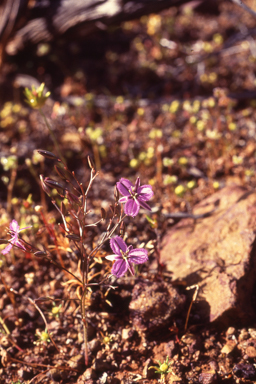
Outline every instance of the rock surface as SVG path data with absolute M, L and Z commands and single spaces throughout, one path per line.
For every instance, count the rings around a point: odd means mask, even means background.
M 180 312 L 184 305 L 185 301 L 185 296 L 178 293 L 178 291 L 173 287 L 164 282 L 140 282 L 133 287 L 132 298 L 129 307 L 130 312 L 133 319 L 133 324 L 138 332 L 143 331 L 141 332 L 151 333 L 165 326 L 169 323 L 172 316 Z
M 8 42 L 6 49 L 9 55 L 14 55 L 25 46 L 29 43 L 36 44 L 40 42 L 47 42 L 71 30 L 80 29 L 80 33 L 75 33 L 76 39 L 79 34 L 82 38 L 98 29 L 106 30 L 108 25 L 114 25 L 134 18 L 138 18 L 145 14 L 155 13 L 172 6 L 179 6 L 190 1 L 188 0 L 166 0 L 150 1 L 152 0 L 134 1 L 104 0 L 100 1 L 88 0 L 62 0 L 55 2 L 37 0 L 33 1 L 7 0 L 1 0 L 0 5 L 0 65 L 1 63 L 1 54 L 7 42 Z
M 255 316 L 255 306 L 253 302 L 256 290 L 256 249 L 255 240 L 256 218 L 256 193 L 245 189 L 239 186 L 233 185 L 224 188 L 195 206 L 193 214 L 197 215 L 215 210 L 210 216 L 202 219 L 194 220 L 190 218 L 182 220 L 169 230 L 163 239 L 161 253 L 161 263 L 165 264 L 167 270 L 172 272 L 173 280 L 184 280 L 188 285 L 199 284 L 200 288 L 199 293 L 200 299 L 206 301 L 210 307 L 209 320 L 213 321 L 218 319 L 224 321 L 230 319 L 233 323 L 237 320 L 246 322 Z

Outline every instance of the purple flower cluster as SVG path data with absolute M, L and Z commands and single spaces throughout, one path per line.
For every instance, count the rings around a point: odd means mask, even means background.
M 12 220 L 9 227 L 9 233 L 10 233 L 12 237 L 9 241 L 9 244 L 1 251 L 4 255 L 8 253 L 14 245 L 24 250 L 25 251 L 26 249 L 23 244 L 21 240 L 18 237 L 20 232 L 23 230 L 30 228 L 30 226 L 28 227 L 20 228 L 16 220 Z
M 137 179 L 134 187 L 131 182 L 127 179 L 121 178 L 119 182 L 117 182 L 117 188 L 124 197 L 120 198 L 118 202 L 125 203 L 124 210 L 125 214 L 134 217 L 138 214 L 140 207 L 151 211 L 151 209 L 146 202 L 152 198 L 154 194 L 150 185 L 144 185 L 140 186 L 140 178 Z
M 111 270 L 112 274 L 119 278 L 123 276 L 128 270 L 134 275 L 134 268 L 132 264 L 142 264 L 148 260 L 148 253 L 146 249 L 140 248 L 133 249 L 132 245 L 128 247 L 122 238 L 118 236 L 116 236 L 109 240 L 112 251 L 115 253 L 106 257 L 106 259 L 110 260 L 115 262 Z

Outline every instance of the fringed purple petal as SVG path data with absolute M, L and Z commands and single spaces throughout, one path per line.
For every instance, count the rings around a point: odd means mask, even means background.
M 126 244 L 122 238 L 118 236 L 116 236 L 110 239 L 110 246 L 112 250 L 116 255 L 121 256 L 122 256 L 121 251 L 119 250 L 121 250 L 125 253 L 127 249 L 127 245 Z
M 131 189 L 133 185 L 132 184 L 129 180 L 123 178 L 122 177 L 118 183 L 117 181 L 117 188 L 122 195 L 126 196 L 130 196 L 129 190 Z
M 139 203 L 141 206 L 143 208 L 147 210 L 151 211 L 151 209 L 149 205 L 143 201 L 140 200 L 140 198 L 138 198 Z
M 138 199 L 141 199 L 142 201 L 146 201 L 152 198 L 154 194 L 153 190 L 152 192 L 152 187 L 149 185 L 144 185 L 140 187 L 139 187 L 137 192 L 139 195 Z
M 129 198 L 130 200 L 131 196 L 125 196 L 119 199 L 120 204 L 121 203 L 126 203 L 128 200 Z
M 9 227 L 11 231 L 15 232 L 16 233 L 20 232 L 19 231 L 19 226 L 17 221 L 16 220 L 12 220 L 12 222 L 11 222 Z
M 13 246 L 10 242 L 1 252 L 1 253 L 5 255 L 10 252 L 10 251 Z
M 6 248 L 2 251 L 3 254 L 7 254 L 11 249 L 13 246 L 14 245 L 20 248 L 25 251 L 26 249 L 24 245 L 23 241 L 18 238 L 18 235 L 20 231 L 28 228 L 31 228 L 31 226 L 22 228 L 20 230 L 20 228 L 17 221 L 16 220 L 12 220 L 9 227 L 9 233 L 12 237 L 9 241 L 9 243 Z
M 20 240 L 16 240 L 16 241 L 12 243 L 14 244 L 18 247 L 24 250 L 25 252 L 26 250 L 26 249 L 23 244 Z
M 134 217 L 138 214 L 140 207 L 140 205 L 138 201 L 134 199 L 129 199 L 125 205 L 124 210 L 125 214 L 129 215 L 130 216 Z
M 113 255 L 108 255 L 104 258 L 111 261 L 115 261 L 119 259 L 122 259 L 122 257 L 115 254 L 111 254 Z
M 128 257 L 129 263 L 140 264 L 141 264 L 148 261 L 148 253 L 146 249 L 141 248 L 138 248 L 131 250 Z
M 32 228 L 32 226 L 27 226 L 29 227 L 24 227 L 20 229 L 19 230 L 18 232 L 22 231 L 26 229 Z
M 121 260 L 117 260 L 114 264 L 112 268 L 111 273 L 117 277 L 122 277 L 126 272 L 128 268 L 128 263 L 123 259 Z

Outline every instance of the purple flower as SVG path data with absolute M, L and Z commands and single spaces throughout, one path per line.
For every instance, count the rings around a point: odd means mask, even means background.
M 10 233 L 12 237 L 9 241 L 9 244 L 0 252 L 5 255 L 6 254 L 10 251 L 13 246 L 14 245 L 24 250 L 26 250 L 26 249 L 23 244 L 18 237 L 20 231 L 21 232 L 23 230 L 32 227 L 25 227 L 20 229 L 20 228 L 16 220 L 12 220 L 9 227 L 9 233 Z
M 137 179 L 134 187 L 131 182 L 127 179 L 121 178 L 119 182 L 117 182 L 117 188 L 124 197 L 120 198 L 118 202 L 125 203 L 124 210 L 125 214 L 134 217 L 138 214 L 140 207 L 151 211 L 151 207 L 145 202 L 150 199 L 154 194 L 150 185 L 144 185 L 140 186 L 140 178 Z
M 111 248 L 114 253 L 113 255 L 106 256 L 106 259 L 113 261 L 115 261 L 111 271 L 113 275 L 117 277 L 121 277 L 127 272 L 128 268 L 132 275 L 134 275 L 134 268 L 132 264 L 142 264 L 148 260 L 148 253 L 146 249 L 140 248 L 133 249 L 132 245 L 128 247 L 122 238 L 118 236 L 116 236 L 110 239 L 110 244 Z

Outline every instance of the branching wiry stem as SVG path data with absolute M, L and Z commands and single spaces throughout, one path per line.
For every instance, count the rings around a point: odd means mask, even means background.
M 82 284 L 82 281 L 75 275 L 67 269 L 55 261 L 50 257 L 46 255 L 45 256 L 41 256 L 39 257 L 43 257 L 55 265 L 69 274 L 76 280 L 81 284 Z M 37 256 L 36 254 L 35 256 Z
M 84 338 L 85 360 L 87 366 L 89 361 L 88 352 L 88 340 L 87 307 L 87 297 L 90 285 L 95 283 L 89 284 L 89 280 L 93 279 L 95 275 L 89 279 L 89 268 L 93 257 L 95 257 L 106 241 L 110 240 L 116 230 L 127 216 L 123 214 L 122 207 L 120 213 L 118 207 L 118 194 L 115 192 L 115 203 L 112 209 L 112 218 L 110 218 L 106 231 L 98 242 L 98 245 L 88 252 L 85 246 L 88 227 L 96 226 L 105 219 L 105 212 L 103 209 L 102 218 L 92 223 L 87 225 L 87 215 L 91 212 L 87 207 L 87 198 L 93 182 L 98 175 L 89 157 L 88 158 L 88 163 L 91 170 L 89 182 L 86 188 L 86 190 L 77 178 L 74 172 L 70 172 L 66 166 L 64 161 L 58 150 L 60 160 L 51 152 L 41 150 L 38 152 L 54 161 L 62 162 L 62 166 L 54 165 L 59 176 L 69 184 L 75 193 L 75 195 L 71 193 L 68 189 L 61 184 L 49 178 L 44 178 L 41 174 L 41 185 L 45 192 L 51 197 L 51 188 L 62 189 L 62 193 L 58 191 L 59 195 L 62 199 L 66 198 L 69 202 L 68 211 L 62 202 L 61 208 L 57 205 L 55 200 L 52 200 L 52 203 L 60 214 L 64 225 L 64 229 L 66 236 L 73 241 L 81 264 L 81 279 L 77 278 L 74 274 L 67 270 L 63 265 L 59 266 L 49 255 L 47 251 L 40 251 L 32 252 L 37 256 L 41 256 L 60 267 L 74 277 L 73 285 L 77 280 L 80 290 L 82 286 L 82 294 L 77 292 L 77 296 L 80 302 L 80 307 L 82 319 Z M 40 111 L 52 135 L 53 133 L 42 111 Z M 74 218 L 74 222 L 66 220 L 66 211 L 72 220 Z M 95 284 L 101 285 L 109 276 L 100 282 Z M 57 149 L 56 138 L 53 136 L 54 141 Z

